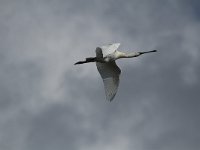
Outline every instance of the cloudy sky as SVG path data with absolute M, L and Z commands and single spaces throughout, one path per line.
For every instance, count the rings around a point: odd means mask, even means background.
M 200 146 L 200 45 L 200 2 L 194 0 L 74 0 L 0 0 L 0 123 L 0 150 L 7 150 L 116 150 L 199 150 Z M 89 56 L 95 56 L 95 47 L 116 42 L 121 42 L 120 50 L 128 52 L 158 49 L 158 53 L 146 55 L 133 59 L 121 60 L 117 62 L 122 71 L 119 89 L 114 101 L 110 102 L 106 101 L 102 81 L 97 71 L 95 64 L 90 64 L 74 66 L 74 62 L 81 60 Z

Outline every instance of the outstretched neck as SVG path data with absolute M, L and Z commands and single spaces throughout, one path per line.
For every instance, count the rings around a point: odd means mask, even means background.
M 119 54 L 119 58 L 128 58 L 137 57 L 141 55 L 146 53 L 157 52 L 157 50 L 152 50 L 152 51 L 138 52 L 125 53 L 121 53 Z
M 130 52 L 132 53 L 128 53 L 123 56 L 126 58 L 131 58 L 136 57 L 140 55 L 142 55 L 138 52 Z
M 141 54 L 138 52 L 134 52 L 128 53 L 118 52 L 117 55 L 117 59 L 122 58 L 130 58 L 139 56 Z

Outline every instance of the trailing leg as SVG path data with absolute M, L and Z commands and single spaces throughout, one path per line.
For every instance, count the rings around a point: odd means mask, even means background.
M 87 63 L 94 62 L 96 62 L 96 57 L 88 57 L 90 58 L 86 58 L 85 61 L 79 61 L 74 64 L 74 65 Z

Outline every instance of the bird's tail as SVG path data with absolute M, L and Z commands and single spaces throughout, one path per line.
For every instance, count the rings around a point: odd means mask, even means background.
M 87 63 L 94 62 L 96 61 L 96 57 L 88 57 L 90 58 L 86 58 L 85 61 L 79 61 L 74 64 L 75 65 Z

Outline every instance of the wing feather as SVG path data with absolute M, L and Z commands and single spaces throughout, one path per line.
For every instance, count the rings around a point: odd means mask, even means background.
M 120 45 L 120 43 L 115 43 L 107 45 L 101 47 L 103 53 L 103 57 L 104 57 L 112 53 L 117 50 Z
M 96 62 L 96 65 L 99 72 L 103 80 L 104 84 L 105 91 L 106 97 L 106 98 L 108 101 L 112 101 L 114 98 L 117 92 L 119 83 L 119 78 L 121 71 L 119 67 L 118 67 L 114 61 L 112 62 L 104 63 Z

